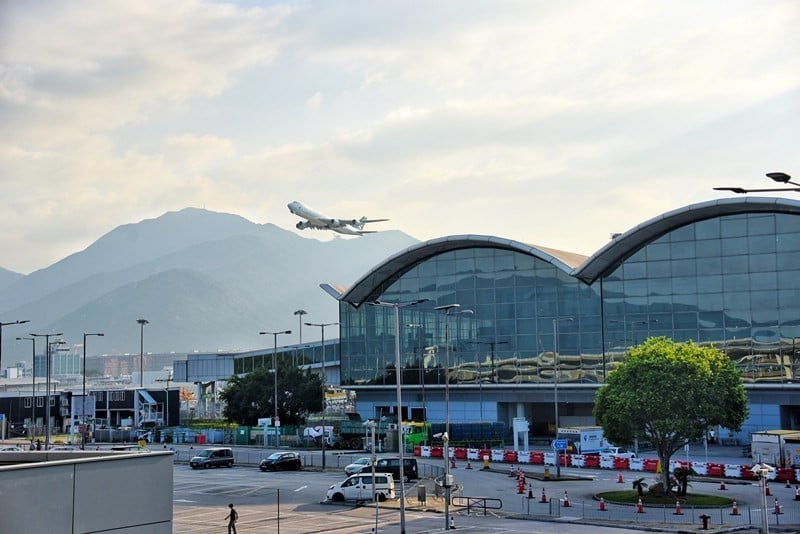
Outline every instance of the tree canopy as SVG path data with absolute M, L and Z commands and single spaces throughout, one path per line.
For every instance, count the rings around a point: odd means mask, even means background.
M 272 417 L 275 412 L 274 378 L 271 369 L 261 367 L 243 376 L 233 376 L 220 396 L 226 403 L 223 414 L 227 421 L 252 426 L 256 425 L 258 418 Z M 322 411 L 322 381 L 321 376 L 308 370 L 303 371 L 293 365 L 286 359 L 278 358 L 278 415 L 282 425 L 295 425 L 303 422 L 307 414 Z
M 747 398 L 740 375 L 730 358 L 713 347 L 700 347 L 691 342 L 680 343 L 661 337 L 649 339 L 642 344 L 631 348 L 625 361 L 608 375 L 605 386 L 600 388 L 595 398 L 594 416 L 608 440 L 618 444 L 630 444 L 636 439 L 653 443 L 662 465 L 668 467 L 670 457 L 688 442 L 704 438 L 708 429 L 717 425 L 739 431 L 748 414 Z M 665 468 L 665 480 L 669 470 Z

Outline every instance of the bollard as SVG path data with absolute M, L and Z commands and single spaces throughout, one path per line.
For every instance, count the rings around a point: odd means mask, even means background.
M 708 522 L 711 517 L 710 515 L 704 514 L 699 516 L 699 517 L 703 523 L 703 526 L 700 528 L 703 530 L 708 530 Z
M 489 457 L 488 455 L 484 455 L 483 458 L 483 468 L 481 469 L 488 470 L 489 468 Z
M 545 480 L 549 480 L 550 478 L 549 466 L 544 468 L 544 473 L 543 477 Z

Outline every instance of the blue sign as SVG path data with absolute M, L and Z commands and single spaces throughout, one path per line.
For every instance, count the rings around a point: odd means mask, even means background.
M 556 439 L 551 442 L 551 446 L 553 450 L 566 450 L 568 444 L 566 439 Z

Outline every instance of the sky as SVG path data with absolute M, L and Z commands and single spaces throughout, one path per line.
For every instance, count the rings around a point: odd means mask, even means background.
M 297 230 L 286 205 L 295 199 L 336 218 L 390 218 L 372 229 L 398 229 L 422 241 L 457 234 L 489 235 L 590 255 L 611 237 L 672 209 L 733 194 L 711 190 L 717 186 L 770 187 L 766 172 L 781 171 L 800 176 L 800 4 L 794 0 L 729 0 L 501 1 L 291 1 L 287 2 L 175 0 L 2 1 L 0 11 L 0 267 L 28 275 L 82 249 L 116 227 L 190 207 L 237 214 L 257 223 L 272 223 L 310 238 L 331 239 L 327 232 Z M 800 200 L 800 193 L 777 193 Z

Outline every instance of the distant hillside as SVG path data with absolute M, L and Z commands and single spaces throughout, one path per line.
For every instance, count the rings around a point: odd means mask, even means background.
M 20 279 L 24 277 L 24 275 L 0 267 L 0 291 L 6 288 Z
M 0 312 L 4 318 L 31 319 L 31 323 L 3 336 L 3 365 L 29 358 L 30 352 L 13 339 L 28 332 L 62 332 L 69 344 L 81 343 L 83 332 L 103 332 L 105 337 L 92 337 L 89 354 L 139 352 L 140 328 L 135 319 L 146 318 L 151 322 L 145 326 L 144 343 L 146 352 L 181 352 L 227 350 L 247 350 L 270 345 L 257 331 L 291 329 L 296 333 L 280 338 L 282 344 L 297 343 L 298 318 L 292 312 L 302 307 L 309 313 L 303 319 L 312 322 L 338 320 L 338 304 L 318 287 L 321 282 L 349 285 L 389 256 L 418 242 L 400 231 L 386 231 L 357 238 L 322 241 L 305 238 L 271 224 L 258 225 L 238 216 L 187 208 L 158 218 L 117 227 L 84 250 L 29 275 L 12 276 L 3 286 L 5 272 L 0 272 Z M 319 332 L 305 328 L 303 340 L 319 339 Z

